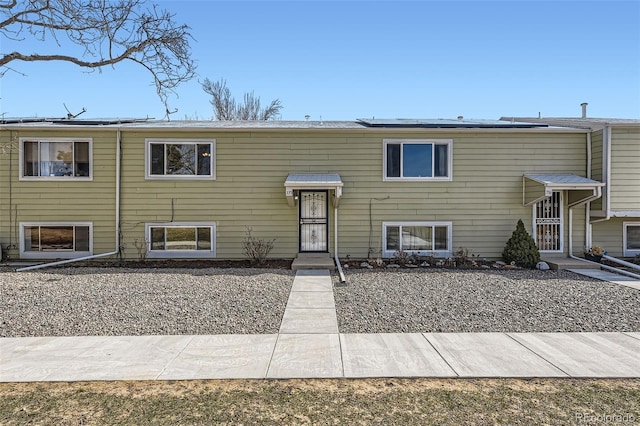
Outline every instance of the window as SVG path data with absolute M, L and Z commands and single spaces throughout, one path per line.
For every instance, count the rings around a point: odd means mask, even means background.
M 43 140 L 21 138 L 20 143 L 20 179 L 24 180 L 31 179 L 80 179 L 91 180 L 92 176 L 91 157 L 91 140 L 82 140 L 55 138 Z
M 385 222 L 383 225 L 383 239 L 384 243 L 383 254 L 384 257 L 393 257 L 397 250 L 402 250 L 411 254 L 438 256 L 444 257 L 449 256 L 451 252 L 452 232 L 452 222 Z
M 215 224 L 211 223 L 157 223 L 153 224 L 146 224 L 146 239 L 148 243 L 148 256 L 158 258 L 210 258 L 215 257 Z
M 383 144 L 384 148 L 384 180 L 388 181 L 399 180 L 405 180 L 426 181 L 433 180 L 448 181 L 452 180 L 452 140 L 385 140 Z
M 626 222 L 623 224 L 624 232 L 623 238 L 624 250 L 623 256 L 635 256 L 640 254 L 640 222 Z
M 21 223 L 20 257 L 27 259 L 45 259 L 74 258 L 92 255 L 92 223 L 71 223 L 61 222 L 59 223 Z
M 215 179 L 215 141 L 211 140 L 147 140 L 147 157 L 146 175 L 147 179 Z

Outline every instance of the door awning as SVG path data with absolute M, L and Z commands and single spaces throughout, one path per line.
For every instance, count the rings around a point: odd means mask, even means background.
M 574 206 L 600 197 L 602 188 L 606 184 L 591 179 L 573 174 L 523 174 L 523 205 L 529 206 L 551 196 L 553 191 L 562 191 L 566 190 L 571 191 L 569 199 L 569 205 Z
M 295 203 L 294 192 L 297 190 L 333 190 L 333 203 L 334 207 L 338 207 L 339 201 L 342 195 L 342 191 L 343 183 L 339 174 L 331 173 L 293 173 L 288 175 L 284 184 L 285 188 L 285 194 L 289 205 L 294 207 Z

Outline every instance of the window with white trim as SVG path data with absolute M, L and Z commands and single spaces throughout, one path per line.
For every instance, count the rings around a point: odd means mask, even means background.
M 51 138 L 42 139 L 20 138 L 20 180 L 36 179 L 57 180 L 71 179 L 86 180 L 92 180 L 92 139 Z
M 148 257 L 155 258 L 211 258 L 215 257 L 215 243 L 216 227 L 215 223 L 148 223 L 145 227 L 146 239 L 148 246 Z
M 452 140 L 422 140 L 409 139 L 405 140 L 383 140 L 384 176 L 385 181 L 403 180 L 422 181 L 452 181 Z
M 623 222 L 623 240 L 624 250 L 623 255 L 631 257 L 640 254 L 640 222 Z
M 393 257 L 397 251 L 401 250 L 410 254 L 439 257 L 447 257 L 451 254 L 452 238 L 452 222 L 383 222 L 383 257 Z
M 185 140 L 181 139 L 171 140 L 160 140 L 146 139 L 146 179 L 215 179 L 215 140 Z
M 69 222 L 43 222 L 41 223 L 20 223 L 20 257 L 24 259 L 68 259 L 92 255 L 93 250 L 92 223 L 88 222 L 75 223 Z

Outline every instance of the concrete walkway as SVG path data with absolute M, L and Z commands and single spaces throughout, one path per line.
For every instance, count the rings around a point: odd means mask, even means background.
M 640 280 L 635 279 L 631 277 L 606 271 L 599 269 L 588 269 L 576 268 L 574 269 L 567 269 L 570 271 L 585 276 L 598 279 L 620 285 L 640 290 Z
M 339 334 L 331 278 L 328 271 L 299 271 L 295 278 L 279 333 L 264 335 L 156 336 L 39 337 L 0 339 L 0 382 L 124 380 L 171 380 L 249 378 L 255 379 L 272 378 L 456 377 L 578 377 L 601 378 L 640 378 L 640 332 L 618 333 L 414 333 L 392 334 Z

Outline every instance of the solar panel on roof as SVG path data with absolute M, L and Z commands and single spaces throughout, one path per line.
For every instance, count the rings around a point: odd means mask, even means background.
M 417 128 L 522 128 L 549 127 L 544 123 L 536 123 L 510 122 L 498 120 L 484 120 L 462 119 L 357 119 L 358 122 L 369 127 L 394 127 Z

